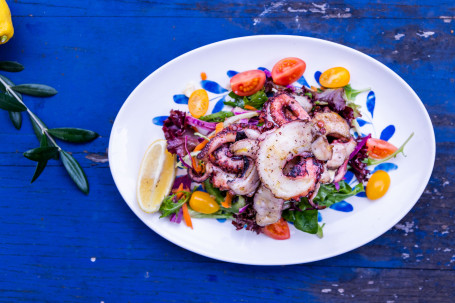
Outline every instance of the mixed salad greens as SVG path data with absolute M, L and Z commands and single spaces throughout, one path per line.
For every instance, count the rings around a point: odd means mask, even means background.
M 288 222 L 299 230 L 322 237 L 322 227 L 318 222 L 318 211 L 366 190 L 367 198 L 378 199 L 385 194 L 391 181 L 387 173 L 368 181 L 370 174 L 368 166 L 378 164 L 397 156 L 412 136 L 399 148 L 385 141 L 360 133 L 356 119 L 361 116 L 360 106 L 354 102 L 358 95 L 369 90 L 356 90 L 351 87 L 349 71 L 341 67 L 331 68 L 320 75 L 320 87 L 301 87 L 292 85 L 304 74 L 306 63 L 299 58 L 285 58 L 277 63 L 272 70 L 253 70 L 240 73 L 230 78 L 231 90 L 224 104 L 231 109 L 207 115 L 209 100 L 207 92 L 201 88 L 192 92 L 188 103 L 189 113 L 172 109 L 168 119 L 164 121 L 163 130 L 167 143 L 167 150 L 178 157 L 179 176 L 175 179 L 171 194 L 165 197 L 159 209 L 162 218 L 167 216 L 172 222 L 179 223 L 183 221 L 192 228 L 192 218 L 210 218 L 230 220 L 237 230 L 244 229 L 267 235 L 275 239 L 286 239 L 290 237 Z M 282 134 L 280 130 L 289 129 L 291 124 L 296 125 L 291 128 L 311 136 L 310 148 L 287 159 L 279 174 L 283 181 L 303 186 L 299 194 L 289 198 L 272 184 L 280 184 L 270 178 L 271 173 L 260 167 L 268 156 L 260 147 L 272 136 L 298 136 L 293 134 Z M 352 188 L 343 178 L 347 171 L 353 172 L 359 183 Z M 322 146 L 314 146 L 317 140 Z

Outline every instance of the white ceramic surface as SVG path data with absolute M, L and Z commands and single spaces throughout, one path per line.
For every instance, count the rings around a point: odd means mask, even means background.
M 251 36 L 223 41 L 205 46 L 187 53 L 169 62 L 148 76 L 130 95 L 117 115 L 111 134 L 109 145 L 109 160 L 112 175 L 121 195 L 132 210 L 144 223 L 161 236 L 186 249 L 205 256 L 229 262 L 259 265 L 278 265 L 304 263 L 332 257 L 354 249 L 365 244 L 379 236 L 392 227 L 409 212 L 421 195 L 431 175 L 435 157 L 435 141 L 433 128 L 427 112 L 417 95 L 400 77 L 384 65 L 368 56 L 345 46 L 318 39 L 295 36 Z M 308 64 L 304 76 L 310 85 L 316 85 L 313 75 L 317 71 L 322 71 L 335 66 L 344 66 L 351 72 L 351 87 L 359 88 L 371 87 L 376 96 L 376 105 L 373 122 L 376 135 L 389 124 L 395 125 L 396 131 L 390 142 L 398 146 L 414 131 L 414 136 L 405 149 L 407 157 L 400 156 L 390 162 L 397 164 L 399 169 L 390 172 L 391 186 L 386 196 L 373 202 L 364 198 L 354 197 L 347 200 L 355 207 L 352 212 L 339 212 L 329 208 L 320 212 L 325 223 L 323 239 L 298 231 L 291 225 L 291 239 L 284 241 L 279 241 L 244 230 L 238 232 L 229 221 L 223 223 L 210 219 L 193 219 L 194 231 L 184 225 L 172 223 L 167 219 L 159 219 L 159 214 L 145 214 L 138 206 L 135 193 L 137 175 L 142 156 L 149 145 L 158 138 L 164 138 L 161 128 L 153 124 L 152 119 L 156 116 L 168 115 L 171 108 L 187 111 L 187 106 L 173 103 L 173 95 L 181 94 L 187 83 L 191 81 L 198 83 L 201 72 L 206 72 L 209 79 L 227 88 L 230 80 L 225 73 L 229 70 L 241 71 L 265 67 L 270 70 L 279 59 L 292 56 L 302 58 Z M 369 116 L 365 106 L 366 94 L 357 96 L 357 103 L 362 104 L 362 112 Z

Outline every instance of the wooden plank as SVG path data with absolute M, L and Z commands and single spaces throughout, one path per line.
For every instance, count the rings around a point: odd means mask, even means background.
M 272 2 L 264 0 L 256 1 L 249 0 L 245 1 L 240 0 L 220 1 L 185 1 L 181 2 L 171 1 L 111 1 L 107 0 L 97 1 L 86 1 L 68 0 L 63 3 L 57 0 L 39 0 L 31 2 L 19 0 L 10 3 L 14 16 L 84 16 L 88 17 L 99 16 L 142 16 L 165 17 L 181 17 L 204 18 L 208 17 L 241 18 L 286 17 L 293 18 L 297 15 L 304 17 L 312 17 L 325 19 L 338 18 L 379 18 L 414 19 L 429 18 L 436 19 L 446 16 L 454 16 L 454 10 L 453 1 L 433 1 L 429 0 L 418 1 L 418 5 L 411 3 L 404 3 L 400 1 L 387 1 L 383 3 L 372 1 L 365 1 L 357 0 L 345 2 L 327 1 L 329 2 L 278 1 Z
M 18 60 L 27 67 L 19 74 L 8 74 L 16 83 L 41 82 L 56 87 L 60 93 L 51 99 L 25 98 L 27 103 L 50 126 L 78 126 L 98 131 L 103 137 L 88 145 L 63 145 L 76 156 L 86 170 L 91 186 L 89 197 L 79 193 L 58 162 L 53 161 L 35 184 L 28 185 L 35 164 L 21 156 L 22 152 L 37 145 L 27 119 L 22 130 L 16 132 L 5 113 L 0 115 L 0 206 L 2 217 L 0 224 L 0 301 L 56 300 L 61 301 L 172 301 L 351 302 L 451 302 L 455 295 L 453 286 L 455 259 L 453 222 L 455 215 L 451 202 L 455 198 L 452 184 L 455 171 L 453 150 L 455 140 L 453 103 L 455 94 L 453 58 L 455 46 L 453 27 L 454 6 L 452 1 L 419 1 L 419 5 L 410 5 L 397 1 L 383 3 L 356 1 L 311 4 L 298 1 L 229 1 L 220 2 L 74 1 L 38 0 L 33 2 L 18 0 L 10 3 L 16 31 L 14 38 L 0 49 L 1 59 Z M 424 194 L 412 211 L 394 228 L 381 237 L 358 249 L 337 257 L 307 265 L 278 267 L 251 267 L 218 262 L 184 250 L 159 237 L 136 218 L 121 198 L 112 180 L 107 164 L 92 165 L 83 151 L 104 153 L 114 118 L 123 102 L 138 83 L 155 69 L 178 55 L 205 44 L 239 36 L 270 33 L 306 35 L 338 42 L 361 50 L 384 63 L 403 77 L 416 91 L 429 111 L 435 127 L 438 152 L 433 176 Z
M 91 301 L 104 302 L 117 301 L 204 302 L 339 302 L 450 302 L 455 294 L 452 283 L 455 275 L 453 271 L 407 270 L 364 268 L 345 268 L 310 266 L 273 267 L 255 267 L 234 265 L 217 262 L 207 263 L 186 261 L 180 262 L 168 262 L 130 258 L 126 254 L 123 259 L 98 256 L 92 254 L 81 257 L 58 256 L 8 257 L 8 263 L 2 271 L 2 298 L 10 301 L 51 300 L 55 298 L 70 302 Z M 27 272 L 18 271 L 16 266 L 27 269 Z

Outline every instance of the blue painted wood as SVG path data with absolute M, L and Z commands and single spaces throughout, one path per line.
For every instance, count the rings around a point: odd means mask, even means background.
M 34 185 L 28 184 L 36 165 L 22 156 L 23 151 L 38 146 L 27 117 L 21 131 L 14 130 L 6 113 L 0 112 L 0 284 L 0 301 L 10 302 L 21 301 L 168 301 L 335 302 L 359 302 L 416 301 L 451 302 L 455 295 L 452 282 L 455 278 L 453 193 L 455 132 L 453 124 L 455 94 L 453 1 L 420 1 L 416 4 L 368 1 L 322 2 L 282 1 L 188 1 L 178 2 L 57 0 L 9 1 L 15 27 L 15 38 L 0 47 L 0 59 L 21 61 L 27 69 L 20 73 L 3 73 L 17 83 L 41 82 L 55 87 L 60 94 L 48 99 L 24 97 L 34 112 L 51 127 L 76 126 L 98 131 L 102 137 L 89 144 L 81 145 L 62 143 L 63 148 L 71 151 L 85 169 L 91 185 L 91 195 L 80 194 L 58 161 L 52 161 Z M 108 163 L 95 163 L 85 158 L 88 153 L 105 154 L 113 120 L 127 96 L 146 76 L 171 59 L 194 48 L 220 40 L 254 34 L 291 34 L 311 36 L 338 42 L 355 48 L 379 60 L 398 73 L 413 87 L 424 103 L 434 123 L 437 141 L 437 156 L 434 173 L 424 194 L 410 213 L 390 231 L 365 246 L 337 257 L 306 265 L 278 267 L 254 267 L 218 262 L 184 250 L 161 238 L 139 221 L 122 200 L 109 173 Z

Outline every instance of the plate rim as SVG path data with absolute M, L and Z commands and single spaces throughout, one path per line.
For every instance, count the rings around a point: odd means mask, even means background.
M 403 219 L 411 210 L 419 200 L 428 184 L 434 169 L 435 158 L 436 154 L 436 145 L 434 128 L 428 112 L 420 98 L 407 82 L 393 70 L 378 60 L 353 48 L 334 42 L 318 38 L 294 35 L 250 35 L 222 40 L 205 45 L 199 47 L 184 53 L 167 62 L 152 72 L 140 82 L 128 96 L 117 113 L 109 136 L 108 155 L 109 163 L 111 159 L 113 135 L 116 125 L 129 103 L 131 103 L 136 92 L 141 89 L 149 79 L 173 63 L 201 50 L 224 44 L 245 40 L 282 38 L 289 39 L 314 40 L 320 43 L 340 47 L 377 64 L 381 68 L 393 75 L 395 79 L 399 81 L 419 102 L 420 109 L 423 113 L 427 123 L 430 127 L 431 141 L 431 165 L 424 179 L 425 185 L 418 193 L 417 199 L 408 205 L 403 216 L 399 216 L 398 220 L 390 220 L 394 223 L 390 226 L 386 225 L 387 229 L 376 232 L 372 232 L 370 237 L 364 240 L 360 244 L 356 243 L 347 248 L 338 250 L 334 252 L 329 251 L 325 254 L 321 254 L 307 261 L 300 261 L 288 262 L 284 261 L 278 262 L 242 262 L 235 258 L 224 257 L 217 256 L 203 251 L 198 248 L 190 247 L 186 244 L 170 239 L 162 232 L 156 230 L 145 222 L 138 213 L 140 211 L 135 211 L 126 200 L 124 194 L 120 191 L 117 180 L 113 171 L 112 165 L 109 165 L 110 171 L 117 189 L 122 197 L 124 201 L 137 217 L 150 229 L 168 241 L 184 249 L 208 258 L 231 263 L 249 265 L 267 266 L 292 265 L 309 263 L 323 260 L 347 253 L 367 244 L 384 234 Z

